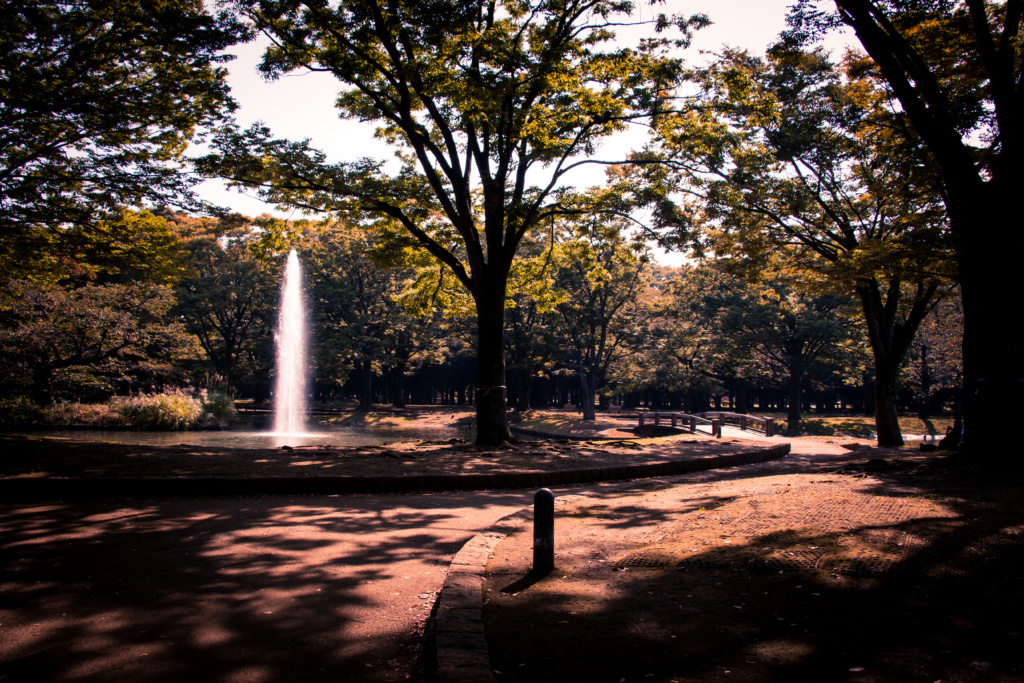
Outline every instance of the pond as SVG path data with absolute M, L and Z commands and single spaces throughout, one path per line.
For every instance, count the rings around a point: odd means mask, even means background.
M 168 446 L 187 445 L 227 448 L 271 448 L 309 446 L 339 447 L 373 446 L 404 441 L 439 441 L 453 438 L 472 439 L 476 436 L 473 428 L 459 427 L 403 428 L 347 426 L 335 426 L 324 424 L 317 426 L 317 431 L 301 434 L 275 434 L 269 431 L 254 430 L 248 425 L 239 425 L 239 429 L 220 431 L 184 431 L 170 432 L 81 429 L 51 430 L 34 432 L 35 436 L 54 437 L 84 441 L 122 443 L 121 444 Z

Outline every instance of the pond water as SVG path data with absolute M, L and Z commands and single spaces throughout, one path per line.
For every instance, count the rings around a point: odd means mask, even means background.
M 269 431 L 259 431 L 243 427 L 237 430 L 217 431 L 191 431 L 167 432 L 81 429 L 35 431 L 34 436 L 54 437 L 84 441 L 163 446 L 184 445 L 230 448 L 278 448 L 282 446 L 372 446 L 398 442 L 419 440 L 438 441 L 453 438 L 472 439 L 476 436 L 473 428 L 443 427 L 424 429 L 374 427 L 370 428 L 346 426 L 323 426 L 322 430 L 303 434 L 275 434 Z

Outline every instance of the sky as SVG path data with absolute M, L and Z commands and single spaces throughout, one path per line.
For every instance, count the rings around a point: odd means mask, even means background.
M 319 73 L 295 73 L 271 82 L 265 82 L 256 70 L 264 43 L 255 42 L 236 47 L 236 58 L 228 64 L 229 80 L 233 95 L 240 105 L 235 117 L 243 128 L 258 121 L 265 123 L 276 137 L 299 140 L 308 138 L 333 161 L 349 161 L 369 156 L 379 159 L 393 159 L 393 151 L 383 142 L 374 138 L 372 125 L 339 119 L 334 103 L 340 85 L 330 75 Z M 711 26 L 696 33 L 690 49 L 683 54 L 691 62 L 705 61 L 725 45 L 744 48 L 760 54 L 785 27 L 786 9 L 794 0 L 669 0 L 653 9 L 640 1 L 641 18 L 646 19 L 655 12 L 692 14 L 705 13 L 713 22 Z M 226 188 L 222 181 L 206 181 L 198 188 L 203 199 L 252 217 L 267 212 L 284 217 L 301 218 L 299 213 L 282 212 L 256 198 Z M 599 157 L 609 159 L 623 158 L 630 149 L 644 144 L 643 131 L 637 130 L 608 140 L 599 151 Z M 603 171 L 597 165 L 582 168 L 570 178 L 574 185 L 584 186 L 602 183 Z M 837 36 L 832 43 L 833 50 L 850 41 L 850 36 Z

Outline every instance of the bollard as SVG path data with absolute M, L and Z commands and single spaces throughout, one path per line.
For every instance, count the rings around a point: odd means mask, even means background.
M 548 575 L 554 568 L 554 505 L 555 495 L 550 489 L 542 488 L 535 493 L 534 500 L 534 560 L 532 573 L 537 576 Z

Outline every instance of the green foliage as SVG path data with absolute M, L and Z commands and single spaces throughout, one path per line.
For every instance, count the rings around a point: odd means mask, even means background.
M 181 390 L 157 394 L 128 397 L 115 397 L 111 402 L 114 409 L 130 428 L 140 430 L 167 431 L 184 431 L 200 425 L 204 416 L 204 405 L 203 400 Z
M 25 396 L 16 396 L 8 398 L 0 398 L 0 428 L 7 429 L 33 427 L 44 423 L 46 418 L 45 411 Z
M 104 397 L 114 393 L 114 384 L 162 384 L 177 373 L 175 365 L 195 352 L 194 339 L 187 334 L 183 326 L 168 315 L 173 303 L 172 290 L 161 285 L 130 284 L 89 285 L 77 288 L 39 287 L 21 281 L 8 281 L 0 299 L 0 368 L 4 381 L 4 389 L 11 394 L 28 393 L 38 404 L 49 404 L 56 398 Z
M 934 180 L 920 171 L 920 141 L 890 109 L 884 92 L 863 75 L 863 65 L 848 59 L 845 72 L 833 65 L 823 51 L 804 52 L 785 43 L 773 47 L 763 60 L 734 50 L 692 76 L 700 90 L 699 105 L 658 120 L 657 142 L 644 153 L 662 164 L 645 174 L 649 193 L 664 200 L 684 186 L 684 210 L 655 216 L 661 221 L 681 219 L 681 239 L 691 240 L 725 258 L 730 268 L 752 279 L 765 277 L 790 283 L 806 293 L 856 297 L 861 306 L 868 341 L 874 355 L 877 430 L 883 446 L 902 443 L 895 411 L 897 374 L 921 320 L 934 303 L 943 281 L 955 278 L 954 244 Z
M 115 404 L 110 402 L 100 403 L 59 402 L 41 408 L 44 416 L 43 424 L 48 427 L 123 428 L 128 425 L 125 420 L 117 410 Z
M 726 382 L 749 387 L 788 387 L 791 407 L 798 419 L 802 391 L 823 384 L 841 384 L 844 371 L 856 361 L 856 345 L 851 338 L 855 328 L 851 321 L 848 300 L 837 296 L 804 294 L 781 282 L 750 282 L 729 273 L 720 262 L 710 261 L 678 270 L 674 278 L 659 283 L 664 290 L 655 308 L 656 314 L 631 374 L 648 382 L 647 388 L 691 393 L 697 395 L 722 392 Z M 644 386 L 634 379 L 632 386 Z
M 556 333 L 566 348 L 570 366 L 579 374 L 583 393 L 584 419 L 594 419 L 594 400 L 598 391 L 604 388 L 611 367 L 637 346 L 637 333 L 644 325 L 647 312 L 639 300 L 648 283 L 649 256 L 643 241 L 627 236 L 625 221 L 598 215 L 568 223 L 559 250 L 555 283 L 561 299 L 556 307 L 562 323 Z
M 659 31 L 673 25 L 684 31 L 678 40 L 646 39 L 635 49 L 613 46 L 614 30 L 633 9 L 632 3 L 585 0 L 486 1 L 350 0 L 336 4 L 234 1 L 254 27 L 272 38 L 260 68 L 272 79 L 301 68 L 330 72 L 344 87 L 337 101 L 344 117 L 378 123 L 377 134 L 394 147 L 403 167 L 395 174 L 384 173 L 384 163 L 371 159 L 333 164 L 307 142 L 276 141 L 265 127 L 226 131 L 214 141 L 218 153 L 199 162 L 199 170 L 257 190 L 268 200 L 316 212 L 332 212 L 357 222 L 366 218 L 391 220 L 402 227 L 472 295 L 478 317 L 478 442 L 497 443 L 510 439 L 504 416 L 503 316 L 510 270 L 524 237 L 562 212 L 569 172 L 590 162 L 600 141 L 635 120 L 649 118 L 679 73 L 679 62 L 666 54 L 670 47 L 687 42 L 689 28 L 706 25 L 706 18 L 657 17 L 648 26 Z
M 65 225 L 92 225 L 106 213 L 116 214 L 121 206 L 146 202 L 157 205 L 188 197 L 191 182 L 174 167 L 198 128 L 213 123 L 233 107 L 220 63 L 230 59 L 222 51 L 241 37 L 241 28 L 226 17 L 210 16 L 199 0 L 67 2 L 10 0 L 3 3 L 3 28 L 0 35 L 0 251 L 26 254 Z
M 1000 2 L 969 0 L 962 2 L 847 0 L 835 3 L 835 12 L 822 11 L 813 0 L 799 0 L 790 11 L 788 42 L 802 45 L 816 40 L 825 32 L 843 24 L 853 29 L 871 60 L 863 60 L 864 70 L 884 90 L 897 120 L 906 121 L 923 143 L 922 172 L 936 188 L 946 212 L 955 249 L 957 278 L 964 306 L 964 357 L 966 438 L 985 458 L 1016 468 L 1002 424 L 1013 421 L 1024 405 L 1019 383 L 1024 374 L 1024 350 L 1019 336 L 1004 333 L 1005 297 L 1020 294 L 1019 259 L 1024 243 L 1018 223 L 1007 218 L 1019 214 L 1019 192 L 1024 183 L 1024 137 L 1021 133 L 1024 29 L 1024 15 L 1020 1 Z
M 436 358 L 443 348 L 437 341 L 439 334 L 429 325 L 436 318 L 431 307 L 409 306 L 409 298 L 417 295 L 410 286 L 415 273 L 405 257 L 384 254 L 383 244 L 391 244 L 390 237 L 372 228 L 368 230 L 339 222 L 324 225 L 309 234 L 300 246 L 312 302 L 311 306 L 317 344 L 317 383 L 326 387 L 343 385 L 352 372 L 366 373 L 373 369 L 382 372 L 401 373 L 412 372 L 425 362 Z
M 87 226 L 76 225 L 64 227 L 58 230 L 32 229 L 34 236 L 29 249 L 14 247 L 5 253 L 0 253 L 0 267 L 11 277 L 33 281 L 41 285 L 58 283 L 80 285 L 90 283 L 129 282 L 133 281 L 172 285 L 183 274 L 185 265 L 181 240 L 166 219 L 147 211 L 122 208 Z
M 786 428 L 781 433 L 787 436 L 846 436 L 864 438 L 871 438 L 875 426 L 867 420 L 861 419 L 827 419 L 805 418 L 795 422 L 790 422 Z
M 185 241 L 188 266 L 175 291 L 177 301 L 175 309 L 188 331 L 196 337 L 204 352 L 207 369 L 219 375 L 227 386 L 240 389 L 251 395 L 265 395 L 269 390 L 268 380 L 273 361 L 273 332 L 280 279 L 280 258 L 263 253 L 262 233 L 256 231 L 248 221 L 234 220 L 193 228 L 191 237 Z
M 225 423 L 229 422 L 237 416 L 237 412 L 235 407 L 234 398 L 231 394 L 220 392 L 202 392 L 201 397 L 203 400 L 203 408 L 205 412 L 213 415 L 220 421 Z

